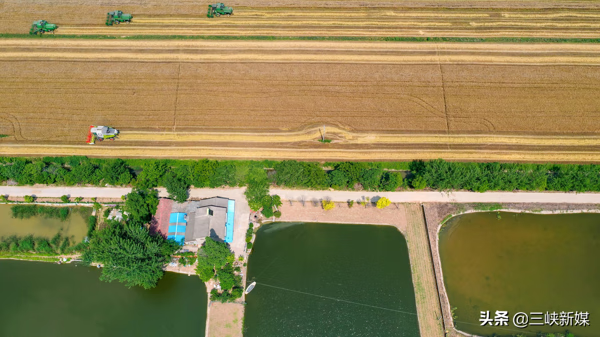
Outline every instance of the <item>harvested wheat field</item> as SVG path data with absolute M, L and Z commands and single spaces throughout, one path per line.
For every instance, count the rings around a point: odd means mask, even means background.
M 499 158 L 514 158 L 522 152 L 542 152 L 549 158 L 566 161 L 598 161 L 600 138 L 600 45 L 570 44 L 527 45 L 398 43 L 384 42 L 224 41 L 24 40 L 0 40 L 0 110 L 0 133 L 11 136 L 2 140 L 5 154 L 31 153 L 38 144 L 57 146 L 83 144 L 89 125 L 110 125 L 122 131 L 121 140 L 81 151 L 107 155 L 146 156 L 164 155 L 165 147 L 173 150 L 170 156 L 191 157 L 216 156 L 205 148 L 231 148 L 230 156 L 222 151 L 222 157 L 277 157 L 277 151 L 287 152 L 282 157 L 319 159 L 317 153 L 329 159 L 353 156 L 352 151 L 358 151 L 365 160 L 383 155 L 371 150 L 398 151 L 396 157 L 422 155 L 418 151 L 428 149 L 443 157 L 458 159 L 480 155 L 488 159 L 495 152 Z M 323 127 L 332 144 L 318 144 Z M 528 160 L 547 160 L 537 153 Z
M 134 16 L 132 24 L 123 24 L 116 27 L 108 27 L 103 24 L 101 15 L 96 20 L 83 24 L 76 24 L 67 19 L 61 25 L 58 34 L 79 35 L 225 35 L 300 36 L 365 36 L 370 37 L 385 36 L 472 37 L 529 37 L 600 38 L 600 11 L 582 10 L 493 11 L 489 10 L 412 10 L 383 8 L 365 9 L 331 9 L 245 8 L 235 8 L 234 16 L 215 19 L 210 19 L 203 15 L 188 15 L 184 16 L 139 14 Z
M 83 0 L 79 5 L 65 6 L 43 6 L 32 8 L 21 5 L 5 4 L 6 9 L 0 16 L 0 32 L 15 33 L 27 33 L 32 21 L 43 18 L 59 25 L 58 35 L 107 35 L 124 36 L 147 35 L 196 35 L 275 36 L 347 36 L 370 37 L 412 36 L 421 37 L 513 37 L 600 38 L 600 10 L 583 7 L 564 9 L 551 8 L 529 9 L 477 9 L 463 8 L 459 9 L 393 8 L 388 7 L 362 8 L 334 8 L 234 7 L 234 16 L 208 19 L 205 5 L 163 7 L 117 6 L 121 9 L 134 15 L 132 23 L 108 27 L 104 24 L 106 13 L 115 9 L 107 6 L 87 5 Z

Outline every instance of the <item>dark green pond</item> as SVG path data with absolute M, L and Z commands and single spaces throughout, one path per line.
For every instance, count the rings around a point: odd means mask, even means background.
M 47 263 L 0 260 L 0 287 L 2 294 L 2 304 L 0 308 L 0 336 L 22 337 L 41 336 L 49 337 L 142 336 L 204 336 L 205 330 L 207 296 L 205 287 L 198 277 L 167 273 L 155 289 L 149 290 L 138 288 L 129 289 L 119 283 L 108 283 L 97 280 L 100 273 L 99 269 L 72 265 L 59 265 Z
M 440 250 L 444 279 L 451 307 L 456 307 L 457 325 L 460 330 L 478 335 L 509 335 L 528 332 L 563 332 L 567 329 L 579 337 L 600 336 L 600 226 L 600 214 L 549 215 L 504 213 L 491 212 L 468 214 L 452 218 L 440 235 Z M 492 318 L 496 310 L 508 311 L 511 319 L 514 313 L 577 311 L 589 312 L 590 326 L 584 327 L 537 326 L 524 329 L 515 328 L 511 320 L 508 327 L 480 326 L 479 317 L 482 310 L 491 312 Z
M 308 336 L 381 336 L 412 337 L 419 336 L 417 316 L 407 246 L 403 236 L 396 228 L 387 226 L 276 223 L 267 225 L 258 231 L 254 249 L 249 260 L 248 281 L 257 281 L 257 286 L 246 298 L 247 304 L 245 314 L 245 336 Z

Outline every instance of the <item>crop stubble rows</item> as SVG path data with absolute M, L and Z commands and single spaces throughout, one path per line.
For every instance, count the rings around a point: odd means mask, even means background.
M 566 134 L 596 134 L 600 132 L 600 98 L 597 94 L 600 84 L 596 47 L 567 50 L 570 57 L 583 60 L 581 64 L 553 64 L 554 57 L 561 61 L 563 45 L 537 46 L 529 52 L 520 47 L 496 46 L 510 55 L 528 59 L 530 54 L 539 56 L 546 64 L 522 64 L 504 63 L 500 54 L 496 62 L 485 64 L 488 51 L 478 51 L 477 44 L 470 50 L 462 45 L 460 51 L 448 45 L 443 49 L 436 45 L 422 45 L 348 42 L 323 44 L 317 43 L 251 42 L 229 43 L 230 47 L 218 50 L 219 42 L 177 42 L 170 53 L 155 52 L 157 42 L 93 41 L 76 42 L 88 45 L 79 51 L 68 43 L 54 41 L 51 49 L 72 51 L 75 56 L 52 57 L 53 61 L 44 61 L 39 57 L 4 57 L 16 50 L 47 50 L 24 40 L 22 46 L 8 45 L 0 49 L 1 134 L 15 134 L 23 140 L 81 141 L 91 124 L 108 124 L 124 130 L 198 131 L 217 130 L 249 131 L 258 130 L 291 130 L 326 124 L 357 131 L 405 133 Z M 132 52 L 120 52 L 132 59 L 102 58 L 108 46 L 124 48 L 126 43 Z M 191 61 L 161 60 L 193 48 L 200 48 Z M 390 62 L 369 62 L 368 48 L 378 55 L 386 55 L 386 48 L 390 49 Z M 238 52 L 245 61 L 218 62 L 219 56 L 228 57 Z M 343 63 L 318 62 L 319 57 L 347 58 Z M 417 59 L 436 60 L 438 52 L 441 64 L 429 62 L 419 63 Z M 235 46 L 249 47 L 247 54 Z M 291 55 L 299 61 L 285 61 Z M 407 55 L 407 62 L 402 62 L 402 55 Z M 453 57 L 467 61 L 454 62 Z M 77 59 L 78 52 L 86 58 Z

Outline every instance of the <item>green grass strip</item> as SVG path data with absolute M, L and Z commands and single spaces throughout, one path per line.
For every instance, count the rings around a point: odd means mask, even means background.
M 24 260 L 31 261 L 52 262 L 56 262 L 60 259 L 59 258 L 58 256 L 54 257 L 50 256 L 36 256 L 33 254 L 20 253 L 18 254 L 4 253 L 0 253 L 0 260 L 3 259 L 11 259 Z
M 141 35 L 123 36 L 101 35 L 48 35 L 40 36 L 25 34 L 11 34 L 5 33 L 0 35 L 0 38 L 9 39 L 9 38 L 52 39 L 89 39 L 112 40 L 284 40 L 319 41 L 377 41 L 400 42 L 452 42 L 475 43 L 600 43 L 600 38 L 549 38 L 527 37 L 489 37 L 485 38 L 465 37 L 375 37 L 353 36 L 230 36 L 208 35 Z

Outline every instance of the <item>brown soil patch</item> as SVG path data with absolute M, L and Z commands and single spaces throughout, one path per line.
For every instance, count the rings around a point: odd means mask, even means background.
M 211 302 L 209 310 L 208 337 L 243 337 L 242 329 L 242 325 L 244 314 L 244 305 L 237 303 L 227 303 Z M 203 335 L 203 333 L 199 333 L 199 335 Z
M 401 233 L 406 234 L 406 220 L 403 207 L 399 204 L 393 204 L 384 209 L 378 209 L 369 203 L 367 207 L 357 204 L 356 200 L 351 208 L 348 203 L 337 203 L 334 209 L 327 211 L 323 210 L 320 200 L 301 200 L 285 201 L 280 208 L 282 215 L 277 221 L 296 222 L 342 223 L 353 224 L 388 225 L 395 226 Z

